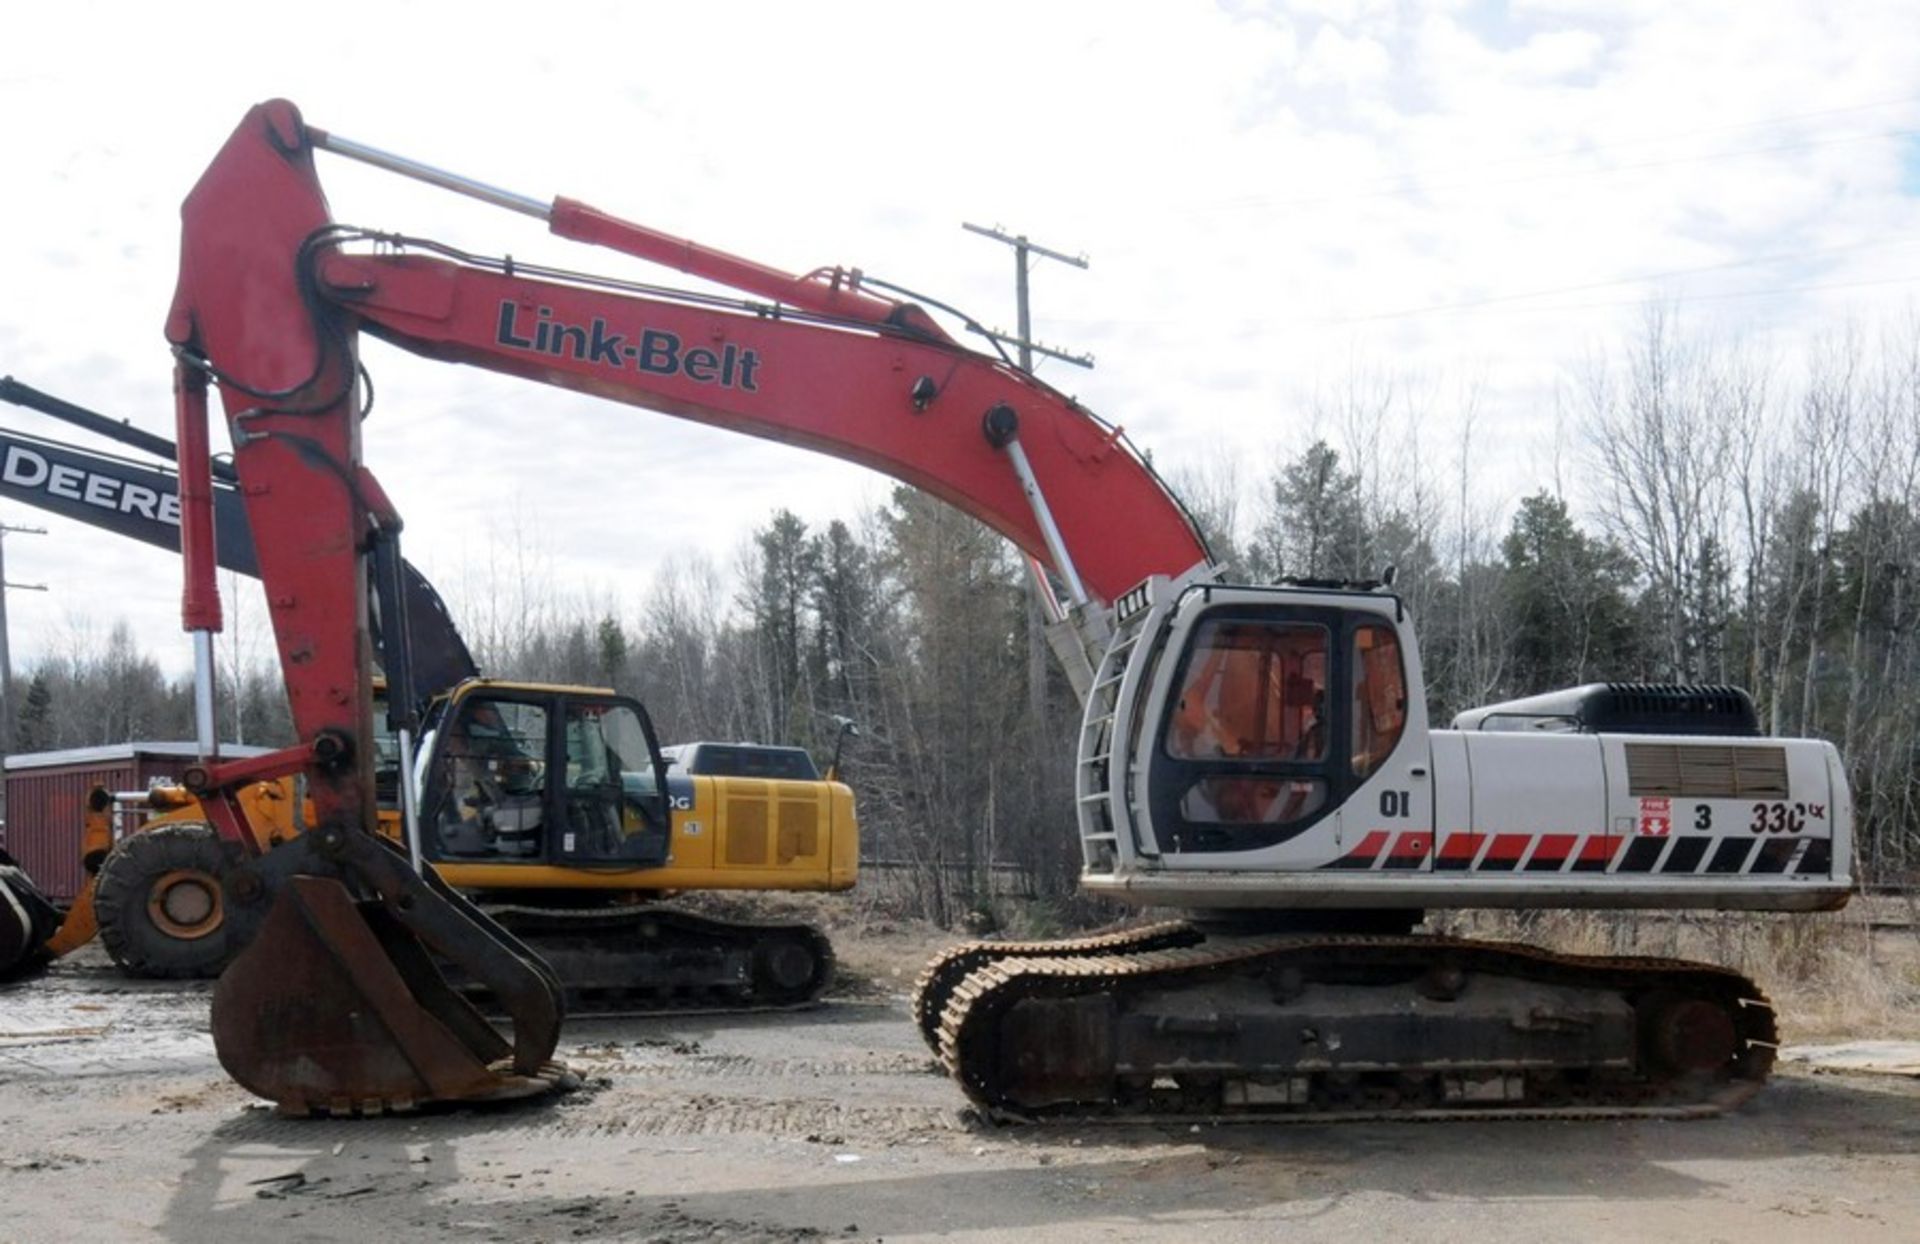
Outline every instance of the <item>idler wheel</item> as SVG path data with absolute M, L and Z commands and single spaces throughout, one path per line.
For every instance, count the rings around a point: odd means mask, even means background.
M 753 958 L 755 977 L 783 993 L 801 990 L 813 980 L 820 967 L 819 960 L 810 947 L 797 940 L 782 938 L 756 948 Z
M 1650 1009 L 1644 1033 L 1649 1053 L 1660 1066 L 1676 1074 L 1710 1072 L 1726 1066 L 1738 1052 L 1738 1036 L 1733 1018 L 1724 1006 L 1698 998 L 1662 1000 Z

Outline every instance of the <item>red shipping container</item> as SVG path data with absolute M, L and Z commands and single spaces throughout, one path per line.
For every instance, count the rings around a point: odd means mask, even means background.
M 81 857 L 81 842 L 87 795 L 95 785 L 117 792 L 144 791 L 157 781 L 176 780 L 197 758 L 194 743 L 138 742 L 13 755 L 5 761 L 6 819 L 0 830 L 0 845 L 11 854 L 52 901 L 64 907 L 84 889 L 86 877 Z M 264 753 L 264 747 L 223 746 L 222 756 L 235 759 Z

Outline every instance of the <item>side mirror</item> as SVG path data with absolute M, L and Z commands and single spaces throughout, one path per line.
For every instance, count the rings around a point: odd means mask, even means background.
M 846 740 L 850 737 L 858 738 L 861 734 L 856 722 L 851 718 L 836 714 L 832 719 L 837 727 L 835 746 L 833 756 L 825 776 L 827 781 L 838 781 L 842 755 Z

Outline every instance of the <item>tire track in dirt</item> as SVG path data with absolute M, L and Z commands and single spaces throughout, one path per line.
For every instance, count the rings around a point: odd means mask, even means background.
M 581 1071 L 644 1075 L 650 1079 L 741 1079 L 745 1078 L 794 1079 L 849 1077 L 871 1078 L 932 1076 L 942 1078 L 946 1075 L 935 1059 L 917 1053 L 874 1053 L 838 1058 L 784 1057 L 767 1058 L 748 1054 L 719 1052 L 670 1053 L 644 1045 L 622 1048 L 586 1047 L 564 1052 L 562 1057 Z
M 284 1119 L 263 1110 L 224 1125 L 223 1140 L 232 1144 L 267 1144 L 302 1149 L 335 1143 L 336 1138 L 371 1145 L 418 1142 L 426 1132 L 439 1136 L 469 1130 L 489 1136 L 531 1140 L 582 1138 L 693 1136 L 757 1136 L 805 1139 L 844 1134 L 896 1140 L 911 1136 L 963 1133 L 969 1129 L 964 1110 L 953 1104 L 923 1106 L 849 1103 L 828 1099 L 694 1093 L 657 1097 L 603 1092 L 578 1104 L 564 1103 L 538 1113 L 491 1112 L 485 1118 L 461 1119 L 428 1114 L 395 1116 L 385 1119 L 327 1120 Z
M 529 1131 L 533 1135 L 561 1137 L 755 1135 L 791 1138 L 849 1135 L 893 1141 L 912 1136 L 962 1132 L 968 1129 L 958 1105 L 906 1105 L 853 1103 L 825 1098 L 695 1093 L 655 1098 L 624 1098 L 616 1103 L 604 1102 L 591 1115 L 562 1112 L 558 1119 Z

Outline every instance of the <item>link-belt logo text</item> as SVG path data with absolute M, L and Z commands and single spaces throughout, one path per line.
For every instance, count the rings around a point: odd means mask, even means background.
M 757 393 L 757 373 L 761 360 L 756 351 L 729 343 L 718 349 L 686 345 L 677 333 L 646 328 L 636 335 L 608 331 L 607 321 L 597 316 L 587 325 L 568 324 L 553 318 L 551 307 L 538 307 L 530 314 L 513 300 L 501 301 L 496 338 L 501 345 L 557 357 L 566 357 L 659 376 L 683 376 L 692 381 Z

